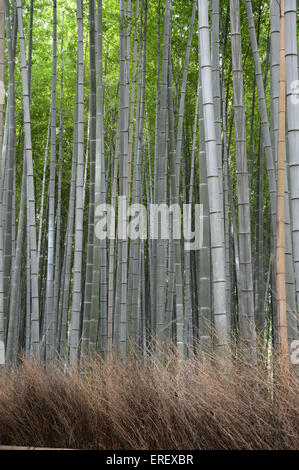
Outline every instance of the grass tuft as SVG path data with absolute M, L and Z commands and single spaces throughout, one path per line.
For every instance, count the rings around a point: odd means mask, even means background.
M 115 359 L 110 364 L 97 360 L 83 364 L 80 372 L 72 369 L 66 369 L 58 362 L 49 368 L 23 360 L 20 365 L 0 376 L 0 444 L 9 445 L 87 449 L 168 450 L 183 449 L 299 449 L 298 384 L 295 377 L 287 373 L 274 361 L 275 379 L 265 366 L 245 366 L 238 357 L 233 357 L 233 367 L 219 362 L 214 357 L 212 361 L 206 358 L 178 361 L 174 353 L 166 361 L 148 360 L 145 366 L 133 360 L 124 364 Z

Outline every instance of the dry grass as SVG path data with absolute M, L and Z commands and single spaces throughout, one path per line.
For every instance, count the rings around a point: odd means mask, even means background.
M 80 374 L 73 370 L 64 371 L 63 366 L 58 363 L 47 371 L 41 366 L 23 361 L 21 365 L 0 377 L 0 445 L 10 445 L 91 449 L 151 449 L 295 449 L 299 449 L 298 384 L 295 378 L 279 372 L 276 365 L 275 388 L 271 376 L 264 367 L 245 367 L 235 358 L 233 367 L 229 372 L 227 365 L 213 361 L 214 367 L 209 360 L 184 361 L 178 365 L 176 357 L 172 355 L 164 365 L 149 361 L 146 367 L 132 361 L 125 366 L 116 360 L 111 364 L 103 364 L 100 360 L 84 366 Z

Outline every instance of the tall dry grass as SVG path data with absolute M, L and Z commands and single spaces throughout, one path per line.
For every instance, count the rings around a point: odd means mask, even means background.
M 295 449 L 299 449 L 298 384 L 293 376 L 282 372 L 278 362 L 274 361 L 275 377 L 263 366 L 245 366 L 238 357 L 233 357 L 233 367 L 205 358 L 189 359 L 178 363 L 176 355 L 170 355 L 164 364 L 148 360 L 146 366 L 133 360 L 124 365 L 116 360 L 109 364 L 97 361 L 84 365 L 80 373 L 70 369 L 65 370 L 60 362 L 47 370 L 37 363 L 31 364 L 25 361 L 0 377 L 0 444 L 44 447 L 61 447 L 87 449 L 151 449 Z

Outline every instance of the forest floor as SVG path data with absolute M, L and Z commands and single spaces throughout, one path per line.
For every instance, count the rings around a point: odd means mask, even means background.
M 292 374 L 287 374 L 277 365 L 272 363 L 271 370 L 276 370 L 274 375 L 268 367 L 243 365 L 240 359 L 234 358 L 232 367 L 227 361 L 203 358 L 178 361 L 174 354 L 161 362 L 148 360 L 146 365 L 129 360 L 125 365 L 116 360 L 110 363 L 97 360 L 82 365 L 80 372 L 69 368 L 58 362 L 49 368 L 24 360 L 16 367 L 0 375 L 0 445 L 84 449 L 126 450 L 225 449 L 299 449 L 299 407 L 298 384 Z

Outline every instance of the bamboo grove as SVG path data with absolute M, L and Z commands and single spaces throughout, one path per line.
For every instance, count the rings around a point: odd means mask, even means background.
M 80 0 L 74 1 L 0 0 L 0 355 L 2 364 L 14 365 L 22 354 L 49 362 L 59 358 L 76 365 L 81 357 L 99 355 L 107 360 L 115 352 L 122 359 L 137 352 L 142 358 L 173 346 L 182 358 L 192 356 L 200 350 L 226 355 L 227 346 L 241 344 L 247 363 L 256 363 L 260 352 L 278 351 L 287 358 L 298 338 L 299 272 L 299 111 L 298 12 L 296 0 L 228 0 Z M 194 221 L 196 204 L 201 204 L 201 247 L 188 251 L 186 239 L 174 236 L 183 214 L 165 213 L 170 236 L 128 238 L 122 231 L 123 204 L 192 207 L 186 219 Z M 109 204 L 107 230 L 115 229 L 111 237 L 99 237 L 102 204 Z M 150 233 L 149 210 L 145 216 Z

